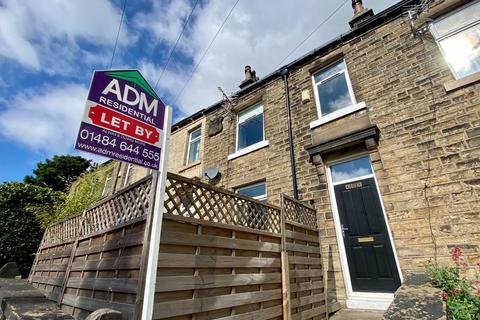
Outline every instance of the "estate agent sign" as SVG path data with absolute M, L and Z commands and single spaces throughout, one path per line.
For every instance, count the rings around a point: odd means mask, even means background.
M 156 276 L 162 225 L 169 141 L 172 113 L 172 109 L 165 106 L 147 82 L 137 70 L 126 70 L 124 71 L 96 71 L 93 75 L 84 113 L 75 145 L 77 149 L 157 170 L 154 175 L 157 179 L 155 193 L 153 214 L 149 215 L 149 219 L 151 227 L 147 266 L 141 316 L 142 320 L 152 320 L 156 281 Z
M 157 170 L 159 169 L 162 135 L 164 130 L 165 106 L 140 73 L 136 70 L 126 70 L 124 71 L 95 71 L 92 79 L 85 110 L 75 146 L 77 149 Z

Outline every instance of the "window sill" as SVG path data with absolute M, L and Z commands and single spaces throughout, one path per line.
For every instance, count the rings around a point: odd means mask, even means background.
M 269 141 L 268 140 L 264 140 L 259 142 L 242 149 L 232 154 L 228 155 L 227 159 L 230 160 L 240 157 L 244 155 L 255 151 L 265 147 L 269 145 Z
M 200 165 L 201 163 L 201 162 L 199 159 L 198 161 L 188 164 L 183 167 L 179 170 L 179 174 L 180 173 L 196 166 Z
M 310 123 L 310 128 L 312 129 L 322 125 L 354 112 L 362 109 L 366 108 L 366 104 L 365 102 L 361 102 L 341 109 L 322 117 Z
M 445 83 L 444 84 L 444 88 L 447 93 L 464 87 L 470 85 L 480 82 L 480 71 L 469 76 L 456 80 L 449 81 Z

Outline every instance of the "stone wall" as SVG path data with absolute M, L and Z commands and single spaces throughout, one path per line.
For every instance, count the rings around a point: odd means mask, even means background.
M 453 77 L 436 44 L 428 35 L 412 38 L 409 21 L 404 17 L 400 16 L 347 41 L 320 56 L 290 70 L 289 83 L 294 147 L 300 199 L 313 203 L 318 212 L 322 235 L 322 248 L 329 273 L 329 290 L 340 300 L 345 298 L 344 284 L 324 163 L 357 152 L 369 152 L 402 272 L 420 270 L 431 260 L 448 261 L 450 251 L 454 245 L 462 246 L 471 267 L 480 261 L 480 159 L 480 84 L 472 84 L 446 93 L 444 84 L 452 81 Z M 230 189 L 257 181 L 266 181 L 268 201 L 277 204 L 281 193 L 292 195 L 292 184 L 283 79 L 278 76 L 253 89 L 241 92 L 232 105 L 228 104 L 209 113 L 202 119 L 202 158 L 200 167 L 185 170 L 185 174 L 197 175 L 201 168 L 216 166 L 222 175 L 217 184 Z M 312 130 L 309 124 L 319 118 L 313 92 L 312 73 L 339 57 L 345 59 L 357 102 L 366 102 L 365 109 L 326 124 Z M 353 120 L 364 116 L 379 129 L 378 147 L 368 150 L 359 145 L 331 153 L 322 159 L 312 159 L 306 148 L 314 143 L 315 138 L 333 128 L 347 128 Z M 227 157 L 235 151 L 237 111 L 263 101 L 265 134 L 268 146 L 229 161 Z M 185 157 L 185 145 L 188 132 L 200 122 L 180 128 L 173 134 L 170 161 L 172 170 L 180 173 Z M 437 1 L 432 4 L 431 16 L 450 9 L 448 5 L 466 1 Z M 223 130 L 212 137 L 208 136 L 210 121 L 223 116 Z M 310 101 L 302 103 L 302 92 L 309 92 Z
M 241 97 L 234 105 L 231 114 L 223 107 L 208 116 L 210 120 L 220 116 L 224 118 L 222 132 L 212 137 L 207 138 L 204 145 L 204 159 L 205 167 L 217 166 L 222 175 L 217 185 L 230 189 L 265 180 L 267 188 L 267 202 L 278 204 L 280 192 L 292 194 L 292 185 L 288 142 L 287 137 L 287 122 L 283 95 L 284 89 L 282 79 L 277 79 Z M 263 148 L 231 160 L 226 158 L 235 152 L 236 144 L 236 113 L 259 102 L 263 102 L 265 139 L 269 145 Z M 211 124 L 207 120 L 207 127 Z

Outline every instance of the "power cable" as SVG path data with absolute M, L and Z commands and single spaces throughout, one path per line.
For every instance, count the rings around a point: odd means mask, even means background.
M 191 80 L 196 71 L 208 52 L 211 47 L 216 39 L 220 32 L 223 28 L 240 0 L 237 0 L 230 10 L 228 14 L 222 23 L 212 39 L 206 49 L 197 63 L 193 69 L 184 85 L 175 98 L 172 104 L 173 106 L 177 102 L 183 92 L 188 84 Z
M 308 36 L 304 39 L 293 49 L 280 61 L 274 69 L 278 69 L 279 66 L 292 54 L 302 45 L 320 28 L 334 16 L 349 0 L 345 0 L 342 4 L 335 9 L 332 13 L 318 25 L 317 25 L 313 31 L 308 34 Z
M 126 6 L 127 0 L 124 0 L 122 13 L 120 21 L 118 28 L 115 42 L 110 64 L 109 69 L 111 69 L 113 64 L 115 54 L 119 37 L 120 32 L 124 17 L 125 13 Z
M 185 21 L 181 31 L 173 47 L 171 48 L 167 61 L 164 66 L 158 79 L 155 84 L 154 89 L 154 90 L 157 88 L 158 84 L 162 77 L 166 69 L 169 64 L 175 50 L 183 34 L 194 11 L 199 1 L 200 0 L 196 0 L 196 1 L 190 12 L 190 13 Z

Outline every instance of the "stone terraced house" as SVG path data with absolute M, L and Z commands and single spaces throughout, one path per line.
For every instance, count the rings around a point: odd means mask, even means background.
M 172 128 L 169 170 L 189 177 L 195 177 L 258 199 L 278 204 L 280 193 L 286 193 L 314 206 L 318 212 L 324 264 L 327 268 L 329 297 L 353 308 L 386 309 L 406 273 L 424 269 L 429 261 L 448 262 L 451 248 L 461 246 L 469 266 L 474 267 L 480 260 L 480 1 L 443 0 L 429 1 L 405 0 L 377 14 L 363 7 L 362 1 L 352 0 L 355 15 L 350 22 L 351 30 L 260 79 L 248 65 L 239 92 L 174 124 Z M 109 190 L 116 190 L 148 174 L 146 169 L 117 162 L 114 179 L 107 180 Z

